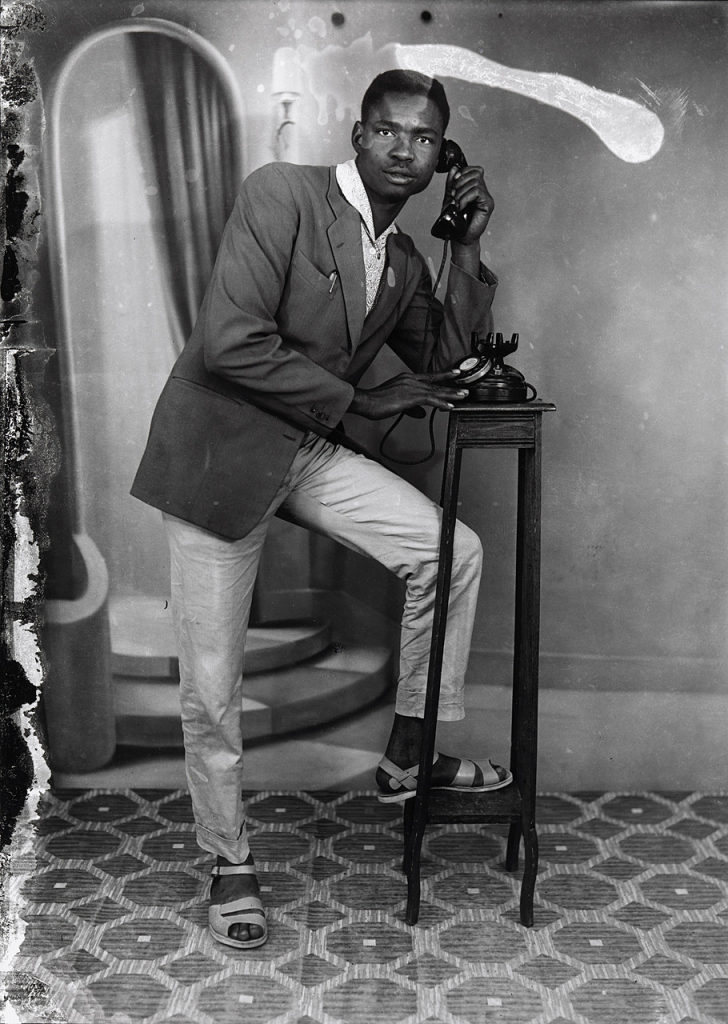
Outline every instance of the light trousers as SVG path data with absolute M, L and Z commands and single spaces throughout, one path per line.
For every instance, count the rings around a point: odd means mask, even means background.
M 308 432 L 283 483 L 261 522 L 244 538 L 231 542 L 169 515 L 163 515 L 171 556 L 171 602 L 180 669 L 180 691 L 187 774 L 200 847 L 237 863 L 249 854 L 241 797 L 243 785 L 242 716 L 242 680 L 246 632 L 259 557 L 272 518 L 279 508 L 285 518 L 379 561 L 407 583 L 400 642 L 400 667 L 395 709 L 402 716 L 423 717 L 438 563 L 441 509 L 417 489 L 376 462 Z M 460 521 L 455 530 L 452 575 L 438 717 L 448 722 L 464 718 L 463 691 L 481 571 L 482 551 L 478 537 Z

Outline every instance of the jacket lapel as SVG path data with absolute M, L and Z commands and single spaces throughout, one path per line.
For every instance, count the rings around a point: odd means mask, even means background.
M 362 252 L 360 218 L 359 213 L 344 199 L 339 190 L 335 174 L 335 167 L 331 167 L 328 200 L 336 218 L 327 231 L 342 290 L 351 345 L 354 349 L 359 342 L 366 313 L 365 272 Z

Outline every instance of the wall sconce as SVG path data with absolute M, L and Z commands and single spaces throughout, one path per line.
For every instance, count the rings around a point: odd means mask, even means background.
M 301 70 L 295 49 L 291 47 L 282 47 L 275 50 L 273 63 L 272 94 L 275 101 L 275 123 L 273 149 L 276 161 L 285 160 L 293 163 L 298 162 L 298 142 L 299 136 L 295 107 L 301 95 Z

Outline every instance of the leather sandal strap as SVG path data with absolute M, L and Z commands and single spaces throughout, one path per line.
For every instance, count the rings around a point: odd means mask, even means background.
M 246 913 L 255 912 L 264 916 L 264 911 L 260 899 L 256 897 L 249 896 L 241 898 L 237 900 L 224 903 L 217 906 L 218 911 L 222 917 L 227 917 L 236 916 L 242 913 Z
M 483 777 L 483 781 L 485 785 L 493 785 L 500 781 L 500 777 L 495 767 L 490 759 L 488 759 L 484 762 L 477 762 L 478 766 L 481 770 Z
M 451 784 L 452 786 L 465 787 L 470 787 L 474 786 L 476 771 L 479 767 L 483 777 L 483 785 L 493 785 L 497 783 L 500 778 L 490 759 L 483 762 L 478 762 L 467 759 L 463 759 Z
M 418 764 L 405 769 L 401 768 L 385 756 L 379 761 L 379 766 L 390 775 L 389 784 L 391 789 L 404 788 L 412 790 L 416 789 L 419 770 Z
M 451 783 L 452 786 L 467 787 L 471 787 L 474 782 L 476 774 L 476 763 L 469 759 L 462 759 L 455 776 Z
M 414 791 L 417 787 L 417 778 L 420 768 L 419 764 L 406 768 L 401 768 L 384 755 L 379 763 L 379 767 L 388 773 L 391 777 L 389 781 L 389 785 L 391 789 L 403 788 Z M 436 752 L 433 759 L 433 766 L 438 759 L 440 755 Z
M 243 875 L 256 874 L 257 870 L 255 864 L 237 864 L 235 865 L 220 866 L 216 865 L 211 868 L 211 875 L 214 877 L 225 875 Z

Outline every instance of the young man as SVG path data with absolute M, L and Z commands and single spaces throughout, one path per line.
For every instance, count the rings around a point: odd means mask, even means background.
M 210 928 L 218 941 L 246 949 L 264 943 L 267 933 L 242 813 L 242 673 L 245 636 L 258 559 L 270 521 L 276 513 L 377 559 L 407 581 L 400 655 L 400 674 L 393 730 L 375 779 L 384 799 L 401 800 L 414 795 L 422 725 L 440 531 L 440 509 L 420 492 L 377 463 L 326 439 L 346 412 L 377 420 L 419 405 L 447 409 L 466 395 L 447 368 L 469 353 L 471 331 L 488 332 L 496 279 L 479 261 L 479 241 L 494 207 L 478 166 L 450 172 L 447 193 L 470 215 L 466 233 L 454 243 L 445 306 L 434 300 L 428 268 L 409 237 L 397 230 L 394 220 L 409 198 L 430 184 L 450 113 L 441 83 L 414 72 L 391 71 L 377 77 L 366 92 L 351 138 L 357 158 L 332 168 L 271 164 L 252 173 L 243 185 L 224 234 L 214 272 L 191 337 L 161 395 L 132 493 L 163 511 L 172 560 L 172 603 L 178 647 L 187 772 L 200 846 L 218 856 L 211 893 Z M 463 688 L 482 560 L 479 540 L 466 526 L 457 524 L 439 718 L 452 721 L 463 717 Z M 482 790 L 507 785 L 511 774 L 498 767 L 441 755 L 433 767 L 433 786 Z M 388 343 L 412 370 L 367 391 L 356 385 L 384 343 Z

